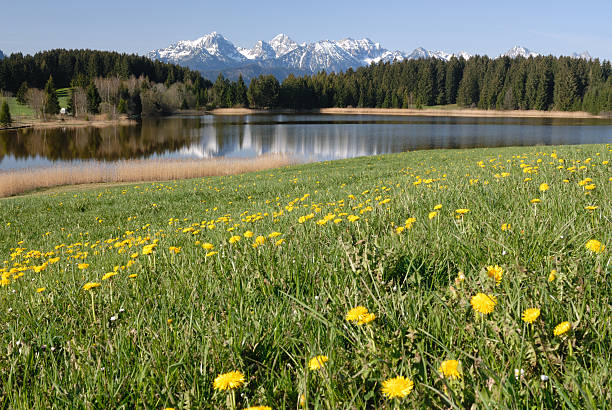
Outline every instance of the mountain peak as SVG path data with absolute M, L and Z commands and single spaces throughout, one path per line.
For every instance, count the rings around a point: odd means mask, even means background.
M 282 56 L 300 47 L 297 43 L 284 33 L 280 33 L 272 39 L 269 43 L 270 46 L 274 51 L 277 58 Z
M 500 56 L 503 57 L 507 57 L 511 58 L 522 57 L 527 58 L 540 56 L 540 54 L 536 52 L 534 52 L 522 46 L 516 45 L 514 47 L 509 50 L 505 53 Z

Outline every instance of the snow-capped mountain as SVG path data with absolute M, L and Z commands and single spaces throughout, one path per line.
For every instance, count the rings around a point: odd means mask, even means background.
M 509 50 L 505 53 L 500 56 L 503 57 L 507 57 L 511 58 L 522 57 L 527 58 L 540 56 L 540 54 L 536 52 L 534 52 L 524 47 L 520 46 L 515 46 Z
M 237 47 L 220 34 L 214 32 L 192 41 L 180 41 L 165 48 L 152 51 L 147 55 L 151 58 L 187 66 L 200 71 L 209 77 L 215 77 L 220 72 L 228 73 L 232 77 L 242 74 L 246 77 L 260 73 L 269 72 L 286 76 L 290 73 L 300 74 L 317 72 L 322 70 L 339 72 L 373 63 L 399 61 L 406 59 L 433 58 L 448 60 L 454 56 L 468 59 L 472 56 L 464 52 L 454 54 L 441 51 L 430 51 L 420 47 L 409 53 L 396 50 L 389 50 L 367 38 L 359 39 L 345 38 L 338 41 L 323 40 L 311 43 L 299 44 L 285 34 L 279 34 L 268 42 L 260 40 L 251 49 Z
M 583 51 L 582 53 L 578 53 L 576 52 L 572 53 L 570 57 L 579 59 L 592 60 L 592 57 L 588 51 Z

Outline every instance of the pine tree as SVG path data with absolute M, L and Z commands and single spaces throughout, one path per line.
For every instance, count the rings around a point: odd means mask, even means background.
M 19 88 L 19 89 L 16 94 L 16 101 L 20 103 L 21 104 L 27 104 L 26 97 L 27 92 L 29 87 L 27 81 L 24 81 Z
M 57 96 L 52 76 L 50 76 L 45 86 L 44 90 L 47 98 L 46 113 L 51 114 L 58 114 L 60 110 L 59 102 Z
M 5 126 L 10 126 L 12 122 L 12 120 L 9 108 L 7 101 L 3 101 L 2 105 L 0 109 L 0 124 L 4 125 Z
M 87 108 L 89 112 L 95 114 L 99 113 L 99 106 L 101 102 L 101 98 L 97 89 L 94 83 L 90 81 L 90 83 L 86 90 L 87 98 Z
M 128 108 L 129 112 L 131 115 L 139 118 L 142 114 L 142 101 L 140 96 L 140 92 L 137 88 L 131 96 L 128 104 Z
M 68 101 L 68 105 L 66 108 L 67 113 L 74 115 L 74 110 L 75 102 L 74 100 L 75 96 L 74 89 L 73 87 L 70 91 L 70 97 Z
M 248 105 L 247 88 L 245 83 L 244 82 L 242 75 L 239 75 L 235 90 L 236 95 L 235 96 L 236 100 L 235 101 L 236 105 L 244 107 Z

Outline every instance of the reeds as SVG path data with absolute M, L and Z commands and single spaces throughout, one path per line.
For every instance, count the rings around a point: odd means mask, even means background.
M 75 165 L 67 165 L 45 168 L 39 168 L 0 172 L 0 197 L 7 197 L 42 188 L 48 188 L 57 186 L 96 183 L 136 182 L 147 181 L 160 181 L 246 173 L 289 165 L 294 161 L 286 156 L 265 155 L 255 158 L 216 159 L 170 160 L 129 160 L 110 163 L 98 162 Z

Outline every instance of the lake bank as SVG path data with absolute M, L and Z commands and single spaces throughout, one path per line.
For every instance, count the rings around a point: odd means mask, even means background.
M 301 113 L 314 114 L 353 115 L 377 115 L 400 116 L 439 116 L 462 117 L 502 117 L 525 118 L 562 118 L 585 119 L 604 119 L 610 117 L 602 116 L 597 116 L 587 112 L 553 111 L 525 110 L 488 110 L 465 108 L 451 108 L 453 109 L 441 108 L 411 109 L 383 108 L 326 108 L 311 110 L 269 109 L 229 108 L 222 108 L 209 111 L 208 113 L 215 115 L 242 115 L 265 114 L 297 114 Z
M 25 118 L 18 118 L 8 127 L 0 127 L 0 131 L 6 131 L 27 128 L 42 129 L 65 128 L 72 128 L 93 127 L 100 128 L 112 126 L 123 126 L 134 125 L 139 123 L 135 120 L 124 117 L 117 119 L 109 119 L 98 117 L 88 120 L 80 118 L 65 117 L 63 118 L 57 118 L 45 121 L 40 119 Z

